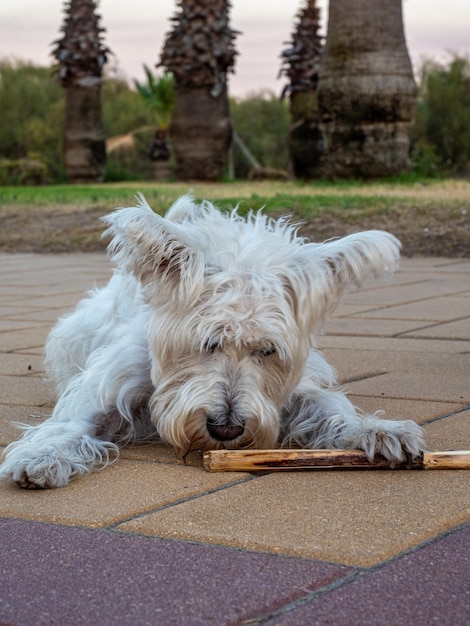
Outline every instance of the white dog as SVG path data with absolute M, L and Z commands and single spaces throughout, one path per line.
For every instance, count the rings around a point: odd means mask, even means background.
M 182 458 L 192 450 L 223 448 L 271 448 L 275 447 L 362 448 L 371 459 L 376 453 L 398 462 L 419 455 L 423 447 L 422 430 L 412 421 L 390 421 L 359 414 L 345 395 L 336 388 L 335 373 L 315 348 L 314 337 L 325 317 L 335 307 L 344 289 L 394 270 L 398 262 L 400 243 L 390 234 L 373 230 L 318 244 L 305 242 L 286 219 L 275 221 L 258 212 L 244 219 L 235 212 L 226 215 L 207 202 L 198 205 L 188 195 L 177 200 L 164 218 L 155 214 L 141 196 L 139 206 L 117 210 L 104 219 L 113 238 L 109 247 L 117 268 L 108 285 L 80 302 L 74 312 L 58 321 L 46 344 L 46 367 L 59 395 L 52 416 L 37 427 L 28 427 L 20 440 L 9 445 L 0 473 L 26 488 L 66 486 L 70 478 L 108 463 L 125 443 L 153 436 L 172 446 Z

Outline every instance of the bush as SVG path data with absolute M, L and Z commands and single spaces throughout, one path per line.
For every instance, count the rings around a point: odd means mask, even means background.
M 4 186 L 13 185 L 33 185 L 46 184 L 49 180 L 48 169 L 46 164 L 35 154 L 29 154 L 27 158 L 14 159 L 0 159 L 0 185 Z
M 243 100 L 230 100 L 230 107 L 233 127 L 244 143 L 259 162 L 262 168 L 267 168 L 287 171 L 289 158 L 288 151 L 288 139 L 290 119 L 288 104 L 278 98 L 271 91 L 264 91 L 251 95 Z M 235 173 L 237 178 L 247 178 L 252 167 L 235 147 L 234 153 Z
M 412 132 L 412 157 L 417 171 L 424 175 L 432 175 L 438 173 L 465 175 L 470 174 L 470 60 L 468 56 L 453 55 L 449 63 L 445 65 L 426 60 L 421 69 L 418 104 L 415 126 Z

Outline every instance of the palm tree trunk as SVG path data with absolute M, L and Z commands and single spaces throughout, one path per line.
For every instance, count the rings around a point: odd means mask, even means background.
M 177 90 L 169 131 L 173 150 L 176 156 L 176 175 L 179 180 L 218 180 L 227 166 L 228 154 L 232 136 L 232 128 L 227 95 L 223 94 L 216 98 L 211 95 L 207 87 Z
M 63 138 L 63 153 L 68 181 L 76 183 L 101 182 L 104 177 L 106 160 L 105 137 L 101 115 L 101 84 L 90 86 L 68 86 L 66 90 L 66 99 L 65 118 Z
M 291 125 L 289 135 L 290 172 L 292 176 L 306 179 L 314 177 L 321 155 L 322 142 L 318 116 L 318 100 L 317 96 L 318 74 L 323 45 L 323 37 L 319 34 L 320 24 L 320 11 L 316 5 L 316 0 L 307 0 L 306 5 L 297 13 L 297 23 L 289 47 L 282 52 L 283 64 L 280 73 L 288 77 L 289 82 L 284 88 L 281 99 L 288 94 L 290 102 Z
M 105 171 L 106 155 L 105 137 L 101 112 L 101 96 L 102 70 L 110 50 L 102 43 L 102 34 L 105 30 L 99 26 L 99 17 L 96 12 L 97 4 L 96 0 L 70 0 L 65 6 L 66 17 L 62 28 L 63 36 L 54 42 L 55 46 L 53 53 L 57 61 L 56 71 L 58 81 L 66 91 L 66 100 L 63 139 L 63 148 L 64 162 L 68 181 L 74 183 L 98 182 L 103 180 Z
M 318 121 L 318 102 L 316 90 L 309 91 L 301 91 L 291 94 L 290 101 L 291 124 L 289 134 L 289 149 L 291 174 L 296 178 L 305 179 L 314 178 L 321 162 L 323 142 Z
M 227 74 L 233 70 L 236 54 L 233 42 L 237 33 L 229 25 L 230 0 L 178 0 L 179 11 L 173 19 L 174 25 L 166 37 L 159 65 L 164 67 L 175 76 L 175 101 L 169 130 L 172 147 L 176 157 L 176 175 L 178 179 L 218 180 L 228 165 L 228 153 L 231 143 L 232 131 L 227 90 Z
M 317 175 L 329 177 L 381 177 L 399 173 L 409 169 L 409 132 L 414 116 L 416 100 L 416 87 L 404 35 L 401 0 L 330 0 L 327 41 L 322 59 L 318 89 L 319 113 L 323 144 L 323 161 Z

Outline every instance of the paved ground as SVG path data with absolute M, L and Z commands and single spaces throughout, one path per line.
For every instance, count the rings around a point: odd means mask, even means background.
M 60 490 L 24 491 L 9 483 L 0 485 L 0 624 L 21 625 L 227 625 L 231 624 L 308 625 L 364 625 L 463 626 L 470 623 L 470 473 L 465 470 L 417 472 L 370 471 L 275 473 L 262 475 L 206 473 L 196 454 L 185 467 L 162 445 L 127 448 L 116 465 L 76 481 Z M 418 258 L 404 261 L 392 284 L 371 287 L 347 296 L 319 343 L 338 371 L 354 402 L 366 410 L 383 409 L 388 418 L 411 417 L 424 426 L 429 449 L 470 449 L 470 261 Z M 105 282 L 110 272 L 104 255 L 0 255 L 0 446 L 17 437 L 11 420 L 36 424 L 50 412 L 52 399 L 42 380 L 41 353 L 46 334 L 60 313 L 69 309 L 89 286 Z

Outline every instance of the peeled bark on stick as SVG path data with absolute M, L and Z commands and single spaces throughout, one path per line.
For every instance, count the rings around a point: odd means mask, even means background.
M 295 450 L 287 449 L 263 450 L 221 450 L 205 451 L 203 459 L 205 469 L 211 472 L 222 471 L 265 471 L 279 470 L 360 469 L 470 469 L 470 450 L 454 451 L 425 452 L 418 458 L 410 462 L 396 463 L 379 456 L 370 461 L 363 450 L 320 450 L 300 449 Z

